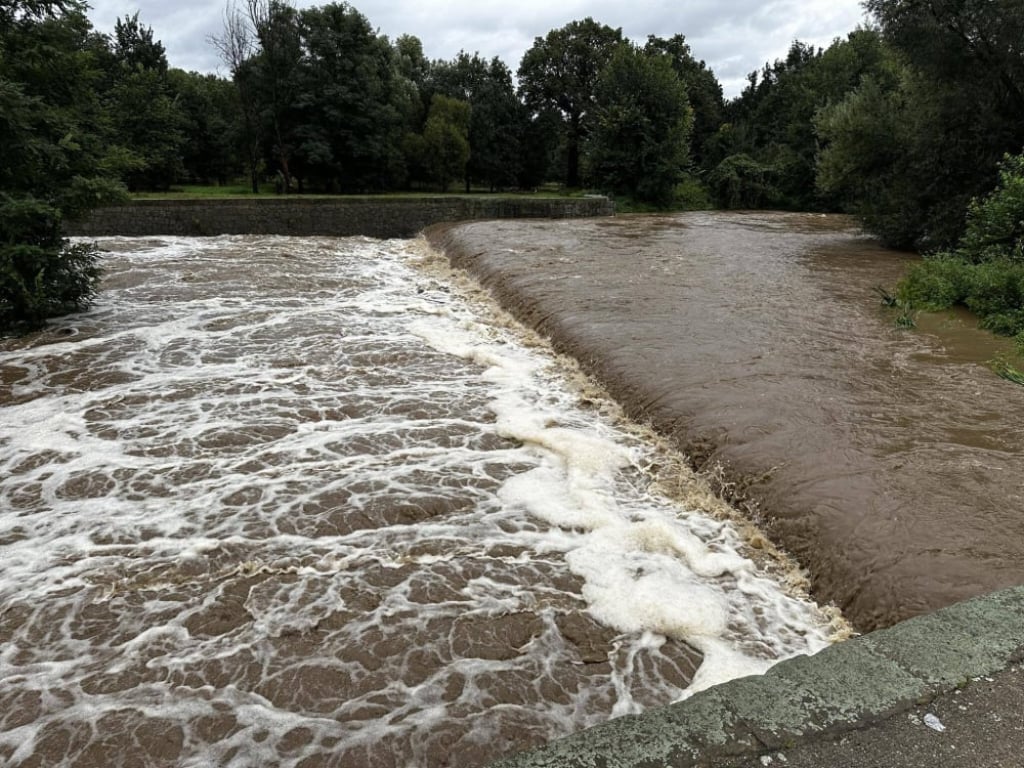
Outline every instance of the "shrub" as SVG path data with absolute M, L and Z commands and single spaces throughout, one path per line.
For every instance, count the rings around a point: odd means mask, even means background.
M 95 295 L 99 280 L 98 250 L 91 244 L 71 244 L 60 236 L 61 214 L 57 209 L 30 198 L 15 199 L 0 193 L 0 333 L 40 327 L 47 318 L 83 309 L 88 306 Z
M 684 210 L 711 210 L 715 205 L 708 190 L 696 176 L 687 174 L 676 186 L 674 191 L 675 207 Z
M 1018 344 L 1024 349 L 1020 334 L 1024 333 L 1024 156 L 1005 156 L 1000 168 L 999 182 L 995 190 L 983 199 L 972 201 L 968 210 L 966 231 L 955 250 L 932 255 L 911 270 L 897 288 L 898 297 L 912 306 L 928 310 L 944 309 L 959 303 L 981 317 L 981 326 L 1000 335 L 1018 335 Z
M 922 262 L 913 266 L 898 287 L 897 294 L 900 300 L 912 306 L 930 311 L 946 309 L 964 301 L 971 283 L 970 266 L 948 255 L 942 255 Z

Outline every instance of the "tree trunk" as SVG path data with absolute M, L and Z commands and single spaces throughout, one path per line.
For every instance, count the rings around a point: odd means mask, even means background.
M 566 184 L 567 188 L 575 189 L 580 187 L 580 138 L 581 128 L 579 115 L 570 115 L 570 126 L 567 136 L 567 163 Z

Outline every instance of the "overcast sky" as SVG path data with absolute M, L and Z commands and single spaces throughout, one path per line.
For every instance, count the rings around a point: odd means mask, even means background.
M 611 27 L 621 27 L 626 36 L 641 42 L 651 33 L 667 38 L 677 33 L 684 34 L 695 56 L 706 61 L 722 84 L 728 98 L 739 94 L 747 74 L 767 62 L 784 56 L 794 38 L 824 47 L 837 37 L 843 37 L 866 19 L 859 0 L 606 0 L 503 0 L 360 0 L 350 4 L 367 16 L 373 26 L 393 39 L 406 32 L 420 38 L 429 59 L 450 59 L 461 50 L 501 59 L 514 71 L 535 37 L 587 15 Z M 164 44 L 171 67 L 226 74 L 207 38 L 223 28 L 224 0 L 91 0 L 90 18 L 98 31 L 111 33 L 116 19 L 140 11 L 140 19 Z M 326 4 L 318 1 L 295 0 L 297 7 Z

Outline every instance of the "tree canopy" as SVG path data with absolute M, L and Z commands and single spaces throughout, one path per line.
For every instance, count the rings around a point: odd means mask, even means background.
M 81 4 L 72 2 L 9 4 L 0 18 L 0 181 L 0 333 L 23 327 L 36 327 L 48 318 L 87 306 L 95 293 L 99 276 L 94 247 L 70 244 L 61 235 L 63 219 L 118 196 L 121 190 L 113 179 L 124 166 L 124 150 L 113 142 L 114 134 L 101 95 L 107 53 L 106 41 L 93 33 Z
M 588 17 L 551 31 L 543 38 L 537 37 L 532 46 L 524 55 L 518 70 L 520 92 L 527 107 L 536 113 L 548 109 L 558 111 L 564 121 L 563 135 L 566 157 L 565 185 L 577 188 L 580 184 L 580 148 L 591 127 L 591 115 L 596 104 L 595 91 L 600 74 L 623 39 L 621 29 L 613 29 Z
M 689 106 L 686 89 L 668 55 L 650 52 L 629 44 L 621 44 L 603 70 L 595 86 L 595 112 L 587 148 L 588 176 L 596 187 L 631 196 L 638 200 L 663 205 L 671 203 L 676 185 L 688 163 L 693 111 Z
M 165 190 L 183 182 L 228 183 L 247 174 L 253 191 L 268 183 L 280 192 L 372 192 L 402 189 L 532 189 L 544 183 L 601 191 L 663 207 L 712 198 L 719 206 L 851 211 L 888 244 L 962 255 L 978 202 L 1006 186 L 1007 163 L 1024 149 L 1024 0 L 866 0 L 873 21 L 822 49 L 794 40 L 785 56 L 751 73 L 742 94 L 726 102 L 718 80 L 681 34 L 628 42 L 620 31 L 587 16 L 536 37 L 513 73 L 506 63 L 462 50 L 450 60 L 427 60 L 421 40 L 407 33 L 391 40 L 346 1 L 299 8 L 287 0 L 231 0 L 222 33 L 213 40 L 227 66 L 229 78 L 173 69 L 157 33 L 136 14 L 119 18 L 108 34 L 92 29 L 80 0 L 14 0 L 0 5 L 0 193 L 4 208 L 4 313 L 36 318 L 77 303 L 66 293 L 47 308 L 29 310 L 30 295 L 61 292 L 40 287 L 55 271 L 61 221 L 115 194 L 119 183 L 134 191 Z M 24 243 L 34 243 L 33 257 L 11 255 Z M 83 303 L 93 282 L 79 284 Z

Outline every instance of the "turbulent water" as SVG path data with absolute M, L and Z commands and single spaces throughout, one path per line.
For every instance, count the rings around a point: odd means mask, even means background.
M 794 597 L 741 556 L 741 539 L 728 522 L 696 514 L 656 492 L 652 467 L 666 458 L 614 416 L 614 409 L 577 389 L 558 362 L 456 286 L 421 244 L 408 241 L 219 238 L 104 241 L 106 282 L 96 308 L 27 338 L 0 342 L 0 758 L 7 765 L 470 766 L 619 715 L 662 704 L 729 677 L 762 670 L 780 657 L 818 650 L 828 641 L 827 619 L 814 605 Z
M 843 216 L 762 212 L 696 212 L 662 216 L 628 216 L 582 221 L 510 221 L 464 224 L 431 232 L 449 254 L 497 292 L 504 305 L 552 339 L 557 349 L 583 362 L 635 418 L 646 420 L 706 467 L 721 466 L 729 489 L 751 500 L 769 534 L 808 570 L 818 598 L 835 604 L 863 632 L 1024 581 L 1024 389 L 993 374 L 985 362 L 1000 354 L 1015 356 L 1013 342 L 983 331 L 964 313 L 920 314 L 913 332 L 896 328 L 895 311 L 882 307 L 877 288 L 893 289 L 912 257 L 882 248 Z

